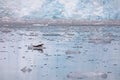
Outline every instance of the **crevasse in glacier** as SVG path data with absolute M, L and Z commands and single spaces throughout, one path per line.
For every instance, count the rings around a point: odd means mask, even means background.
M 70 19 L 91 20 L 103 20 L 114 19 L 120 19 L 120 8 L 119 10 L 120 1 L 118 0 L 28 0 L 30 1 L 26 0 L 0 0 L 0 18 L 7 17 L 11 18 L 26 19 Z

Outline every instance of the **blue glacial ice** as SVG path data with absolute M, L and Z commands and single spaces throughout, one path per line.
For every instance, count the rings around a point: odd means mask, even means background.
M 111 19 L 115 20 L 119 20 L 120 18 L 120 7 L 119 9 L 120 1 L 118 0 L 28 0 L 30 1 L 24 0 L 0 0 L 0 18 L 6 17 L 11 18 L 28 19 L 72 19 L 89 20 L 111 20 Z

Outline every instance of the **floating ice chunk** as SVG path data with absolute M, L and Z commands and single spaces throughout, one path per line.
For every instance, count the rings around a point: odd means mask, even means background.
M 62 36 L 60 34 L 52 33 L 47 33 L 43 34 L 43 36 Z
M 68 50 L 64 53 L 69 54 L 80 54 L 82 52 L 78 51 Z
M 89 43 L 98 43 L 96 44 L 103 43 L 111 43 L 113 39 L 109 38 L 102 37 L 100 38 L 95 37 L 97 38 L 91 38 L 89 39 Z
M 28 69 L 26 66 L 20 70 L 25 73 L 26 72 L 31 72 L 33 70 L 29 68 Z
M 7 28 L 4 28 L 0 30 L 2 33 L 8 33 L 12 32 L 12 30 Z
M 35 23 L 37 24 L 33 24 L 33 26 L 48 26 L 48 24 L 39 24 Z
M 25 73 L 26 71 L 26 67 L 25 67 L 20 70 Z
M 108 75 L 106 73 L 100 72 L 88 72 L 84 73 L 76 72 L 72 72 L 68 74 L 67 77 L 67 78 L 74 79 L 72 80 L 77 79 L 88 79 L 86 78 L 90 79 L 94 79 L 92 78 L 97 79 L 101 79 L 99 78 L 104 79 L 106 79 Z
M 10 18 L 8 17 L 2 17 L 1 20 L 4 21 L 10 21 Z

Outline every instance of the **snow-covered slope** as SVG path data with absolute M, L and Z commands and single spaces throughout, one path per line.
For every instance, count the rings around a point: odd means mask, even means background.
M 116 19 L 120 19 L 120 0 L 0 0 L 0 17 L 6 17 L 22 19 L 72 19 L 89 20 L 101 20 Z

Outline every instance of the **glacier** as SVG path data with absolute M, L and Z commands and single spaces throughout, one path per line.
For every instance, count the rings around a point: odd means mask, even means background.
M 120 7 L 119 9 L 120 1 L 118 0 L 28 0 L 30 1 L 24 0 L 0 0 L 0 18 L 4 18 L 5 17 L 9 18 L 26 19 L 71 19 L 88 20 L 119 20 L 120 18 Z

